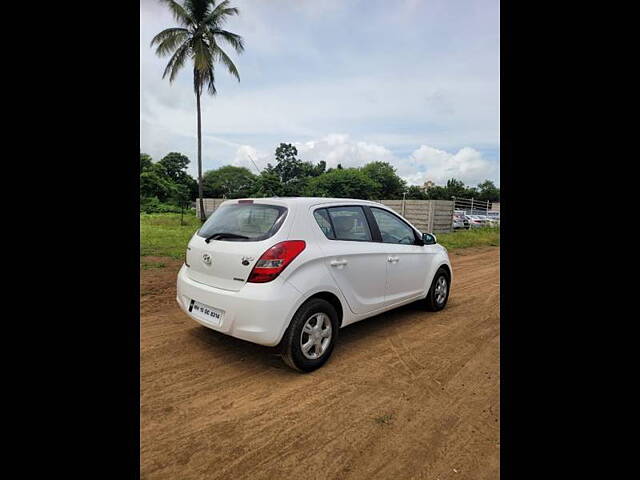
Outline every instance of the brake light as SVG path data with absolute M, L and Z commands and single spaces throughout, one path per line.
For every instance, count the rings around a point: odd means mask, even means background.
M 254 266 L 247 282 L 256 283 L 265 283 L 273 280 L 305 249 L 306 245 L 305 241 L 299 240 L 293 240 L 281 242 L 268 249 L 259 259 Z

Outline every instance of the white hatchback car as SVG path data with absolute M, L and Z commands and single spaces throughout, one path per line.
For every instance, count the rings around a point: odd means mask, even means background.
M 446 248 L 436 243 L 435 235 L 423 234 L 395 212 L 381 204 L 363 200 L 320 198 L 261 198 L 253 199 L 227 200 L 210 216 L 189 242 L 184 263 L 179 272 L 177 282 L 177 303 L 192 319 L 209 328 L 248 341 L 269 346 L 279 345 L 283 358 L 288 365 L 301 371 L 312 371 L 325 363 L 331 354 L 340 328 L 405 304 L 419 300 L 431 311 L 441 310 L 446 305 L 452 279 L 452 271 Z

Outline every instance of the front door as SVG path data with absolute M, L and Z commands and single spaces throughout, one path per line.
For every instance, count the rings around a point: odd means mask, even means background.
M 372 207 L 371 211 L 379 228 L 388 264 L 385 294 L 385 305 L 390 306 L 418 296 L 424 293 L 427 277 L 435 254 L 435 250 L 432 245 L 416 245 L 416 234 L 413 228 L 396 215 L 384 209 Z

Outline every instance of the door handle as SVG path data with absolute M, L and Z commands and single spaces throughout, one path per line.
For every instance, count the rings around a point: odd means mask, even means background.
M 341 261 L 336 260 L 332 260 L 330 263 L 330 265 L 335 267 L 340 266 L 346 265 L 349 262 L 346 260 L 339 260 Z
M 393 257 L 389 256 L 387 261 L 391 263 L 395 263 L 399 262 L 399 257 Z

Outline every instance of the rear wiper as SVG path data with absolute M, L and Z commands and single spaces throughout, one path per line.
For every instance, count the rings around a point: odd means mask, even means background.
M 220 233 L 215 233 L 211 235 L 205 239 L 205 242 L 209 244 L 210 240 L 215 240 L 223 238 L 249 239 L 249 237 L 243 235 L 233 234 L 235 233 L 218 232 Z

